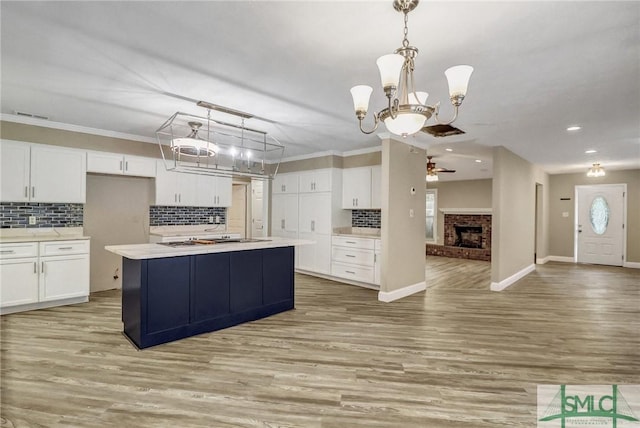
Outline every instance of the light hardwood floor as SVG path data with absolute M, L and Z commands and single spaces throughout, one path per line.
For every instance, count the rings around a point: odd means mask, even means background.
M 86 304 L 1 316 L 1 427 L 472 427 L 535 427 L 536 384 L 583 384 L 640 383 L 640 270 L 555 263 L 539 266 L 536 271 L 501 293 L 489 291 L 489 263 L 428 257 L 427 266 L 429 290 L 393 303 L 378 303 L 375 291 L 302 275 L 296 275 L 296 309 L 262 320 L 137 352 L 121 334 L 119 291 L 95 293 Z

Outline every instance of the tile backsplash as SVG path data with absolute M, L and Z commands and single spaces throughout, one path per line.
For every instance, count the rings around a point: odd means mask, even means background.
M 381 210 L 352 210 L 352 227 L 377 228 L 379 229 L 381 224 Z
M 0 227 L 4 229 L 13 228 L 35 228 L 66 227 L 83 227 L 83 204 L 59 203 L 37 203 L 15 202 L 4 202 L 0 204 Z M 30 225 L 28 219 L 33 216 L 36 217 L 36 224 Z
M 220 224 L 226 223 L 226 219 L 227 209 L 223 207 L 187 207 L 165 206 L 150 206 L 149 214 L 150 216 L 150 226 L 174 226 L 187 225 L 210 224 L 209 217 L 213 217 L 215 222 L 216 215 L 220 217 Z

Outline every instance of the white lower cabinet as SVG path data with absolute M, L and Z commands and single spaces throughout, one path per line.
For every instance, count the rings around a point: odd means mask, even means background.
M 380 286 L 381 282 L 381 256 L 382 248 L 380 239 L 375 239 L 374 248 L 374 284 Z
M 8 313 L 54 306 L 61 304 L 77 303 L 87 301 L 89 294 L 89 240 L 69 240 L 65 241 L 56 241 L 0 244 L 0 306 L 3 314 Z
M 333 236 L 332 241 L 332 256 L 331 275 L 337 277 L 368 284 L 376 284 L 376 269 L 375 239 L 369 238 L 338 236 Z

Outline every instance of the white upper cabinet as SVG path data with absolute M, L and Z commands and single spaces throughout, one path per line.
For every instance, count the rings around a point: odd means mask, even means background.
M 1 178 L 1 200 L 9 202 L 39 202 L 62 203 L 86 203 L 86 156 L 84 151 L 50 146 L 8 141 L 3 140 L 0 148 L 2 169 Z
M 163 162 L 158 160 L 156 175 L 156 196 L 155 205 L 180 206 L 225 207 L 231 206 L 231 195 L 232 179 L 229 177 L 220 177 L 205 175 L 183 173 L 171 171 L 167 171 Z
M 299 178 L 299 193 L 322 192 L 326 192 L 331 191 L 331 170 L 327 169 L 322 170 L 317 170 L 300 173 Z
M 375 166 L 371 168 L 371 209 L 381 209 L 381 198 L 382 194 L 381 183 L 381 166 Z
M 273 181 L 272 194 L 292 193 L 298 193 L 298 173 L 285 173 L 283 174 L 277 174 Z
M 299 199 L 299 232 L 308 232 L 331 235 L 332 231 L 332 217 L 331 205 L 332 199 L 331 194 L 327 192 L 317 194 L 300 194 Z
M 371 167 L 363 167 L 361 168 L 351 168 L 343 170 L 343 183 L 342 208 L 347 209 L 366 209 L 371 208 Z
M 123 155 L 114 153 L 98 152 L 87 152 L 87 172 L 94 172 L 96 173 L 126 175 L 146 177 L 155 177 L 156 173 L 156 159 L 135 156 Z
M 25 143 L 21 143 L 3 140 L 0 147 L 0 197 L 3 202 L 28 202 L 30 199 L 30 145 Z

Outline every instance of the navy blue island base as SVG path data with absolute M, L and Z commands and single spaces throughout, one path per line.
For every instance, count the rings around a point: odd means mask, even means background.
M 122 316 L 125 334 L 135 346 L 141 349 L 267 317 L 294 308 L 294 246 L 136 260 L 123 257 Z

